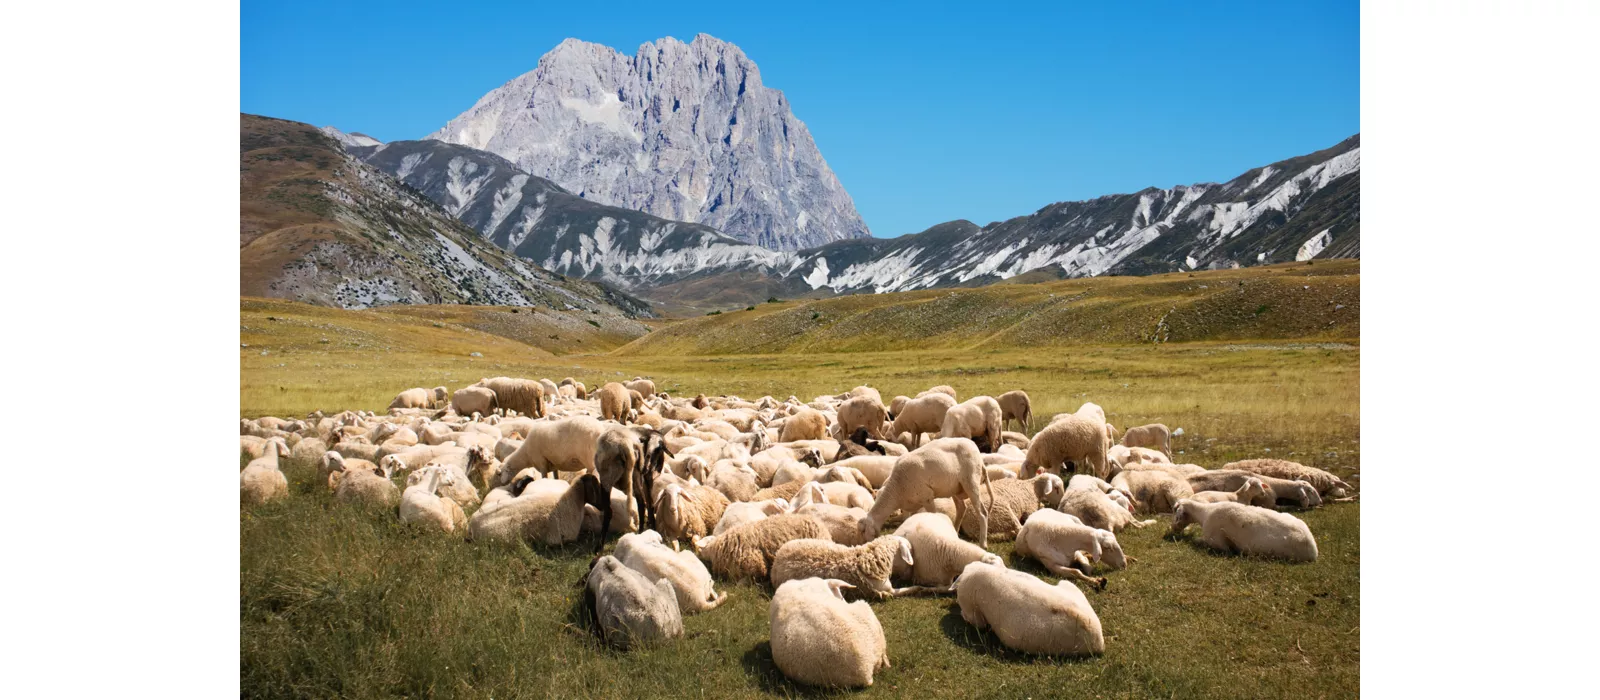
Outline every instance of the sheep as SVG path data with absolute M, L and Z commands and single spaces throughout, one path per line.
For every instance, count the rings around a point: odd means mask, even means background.
M 771 569 L 772 584 L 777 587 L 788 581 L 814 577 L 841 580 L 850 584 L 863 594 L 880 599 L 887 599 L 896 593 L 889 579 L 897 563 L 910 568 L 915 563 L 909 540 L 889 534 L 858 546 L 848 546 L 821 539 L 804 539 L 787 542 L 775 554 Z
M 748 501 L 755 502 L 776 499 L 791 500 L 795 498 L 805 484 L 796 480 L 779 485 L 762 489 L 751 496 Z
M 639 377 L 623 383 L 623 386 L 629 390 L 638 392 L 645 398 L 650 398 L 656 395 L 657 392 L 655 383 L 652 380 Z
M 1068 580 L 1062 580 L 1053 586 L 1028 573 L 979 562 L 965 566 L 955 586 L 957 599 L 964 620 L 980 629 L 991 628 L 1005 646 L 1024 653 L 1063 656 L 1097 655 L 1104 652 L 1104 639 L 1100 621 L 1083 592 Z
M 392 508 L 399 504 L 401 494 L 399 488 L 392 482 L 388 473 L 382 469 L 375 470 L 347 468 L 338 481 L 334 493 L 335 500 L 346 502 L 359 502 L 366 505 Z
M 890 667 L 884 633 L 870 606 L 864 601 L 846 603 L 840 590 L 851 586 L 843 581 L 808 578 L 788 582 L 778 587 L 769 605 L 770 645 L 774 663 L 787 678 L 807 685 L 844 688 L 871 687 L 875 671 Z
M 402 522 L 417 522 L 433 526 L 448 532 L 453 532 L 466 525 L 466 518 L 461 506 L 451 499 L 438 497 L 437 492 L 440 487 L 454 480 L 454 474 L 448 469 L 431 467 L 414 472 L 407 477 L 407 487 L 400 496 L 399 517 Z
M 694 614 L 711 610 L 725 602 L 728 594 L 715 592 L 711 576 L 704 564 L 691 552 L 673 550 L 665 545 L 661 534 L 650 529 L 640 533 L 622 534 L 612 554 L 626 566 L 642 574 L 650 581 L 666 580 L 672 584 L 680 610 L 685 614 Z
M 1222 470 L 1242 470 L 1274 478 L 1303 481 L 1313 486 L 1323 498 L 1340 498 L 1354 492 L 1354 488 L 1334 475 L 1326 471 L 1291 461 L 1276 459 L 1252 459 L 1229 463 L 1223 466 Z
M 840 460 L 832 463 L 829 468 L 842 468 L 860 474 L 866 478 L 870 487 L 874 489 L 882 488 L 887 481 L 893 470 L 895 464 L 899 458 L 894 456 L 872 455 L 863 455 Z
M 1139 529 L 1156 523 L 1153 519 L 1141 521 L 1134 517 L 1131 511 L 1115 502 L 1104 492 L 1097 489 L 1069 487 L 1063 495 L 1061 502 L 1056 505 L 1056 509 L 1079 518 L 1083 522 L 1090 527 L 1117 532 L 1129 526 Z
M 1085 582 L 1104 590 L 1107 584 L 1106 578 L 1090 576 L 1094 565 L 1103 561 L 1112 571 L 1126 568 L 1127 559 L 1113 533 L 1107 530 L 1091 528 L 1074 516 L 1049 509 L 1041 509 L 1030 516 L 1017 535 L 1015 553 L 1019 556 L 1037 559 L 1052 573 L 1059 577 Z
M 912 448 L 920 447 L 923 433 L 938 433 L 942 430 L 946 414 L 957 402 L 949 394 L 935 393 L 906 401 L 900 409 L 893 412 L 895 416 L 891 424 L 890 430 L 892 434 L 897 436 L 903 433 L 911 434 L 911 443 L 906 446 Z
M 1238 490 L 1230 492 L 1222 491 L 1203 491 L 1195 493 L 1191 496 L 1191 500 L 1208 503 L 1223 502 L 1234 502 L 1268 508 L 1273 508 L 1276 503 L 1275 493 L 1258 478 L 1247 478 Z
M 533 468 L 544 474 L 560 471 L 575 472 L 593 471 L 595 450 L 601 434 L 607 429 L 607 425 L 589 416 L 576 416 L 565 419 L 537 422 L 520 448 L 504 461 L 501 484 L 525 469 Z
M 542 378 L 537 381 L 543 390 L 545 396 L 549 398 L 553 404 L 560 392 L 560 387 L 554 382 L 547 378 Z
M 962 509 L 962 496 L 976 509 L 980 503 L 979 487 L 980 481 L 989 491 L 991 505 L 993 501 L 992 485 L 977 448 L 970 440 L 958 438 L 939 438 L 900 458 L 861 525 L 862 538 L 875 538 L 882 525 L 890 516 L 899 511 L 911 512 L 940 497 L 956 497 L 958 518 Z M 977 542 L 987 547 L 988 514 L 986 510 L 980 519 Z
M 1015 536 L 1029 516 L 1042 507 L 1054 507 L 1063 497 L 1066 487 L 1061 477 L 1050 474 L 1041 474 L 1031 479 L 1013 479 L 999 481 L 992 484 L 993 499 L 990 519 L 991 529 L 987 532 L 990 538 L 1010 539 Z M 961 532 L 976 540 L 978 524 L 974 509 L 968 509 L 960 525 Z
M 586 578 L 585 605 L 594 617 L 597 632 L 603 641 L 620 649 L 648 645 L 684 635 L 682 616 L 672 581 L 663 578 L 652 582 L 649 577 L 625 565 L 616 556 L 606 555 L 595 559 Z
M 830 503 L 847 507 L 859 507 L 870 511 L 875 504 L 875 500 L 870 490 L 855 483 L 839 481 L 825 482 L 814 481 L 812 485 L 821 490 L 824 501 Z
M 630 422 L 632 415 L 631 399 L 626 388 L 618 382 L 610 382 L 600 387 L 595 393 L 599 397 L 601 420 L 613 420 L 624 424 Z
M 956 391 L 951 387 L 947 385 L 938 385 L 918 394 L 918 398 L 924 397 L 936 393 L 941 393 L 953 399 L 958 399 Z
M 719 535 L 735 527 L 776 515 L 790 512 L 790 506 L 786 499 L 776 498 L 774 499 L 743 503 L 730 503 L 713 530 L 712 535 Z M 834 531 L 829 524 L 830 533 Z
M 265 453 L 265 447 L 268 442 L 277 443 L 279 456 L 292 455 L 292 451 L 286 440 L 280 437 L 265 438 L 241 435 L 240 440 L 241 453 L 247 455 L 253 460 L 262 457 Z
M 795 514 L 812 516 L 820 520 L 828 530 L 833 541 L 843 545 L 858 545 L 868 541 L 860 536 L 859 522 L 866 517 L 867 511 L 863 508 L 841 506 L 823 501 L 813 501 L 794 509 Z
M 1130 495 L 1136 511 L 1148 513 L 1169 513 L 1179 500 L 1192 496 L 1195 492 L 1187 480 L 1164 471 L 1152 470 L 1132 470 L 1119 473 L 1110 482 L 1113 487 Z
M 918 586 L 948 589 L 965 566 L 976 561 L 992 562 L 995 566 L 1005 566 L 999 556 L 971 543 L 960 539 L 949 517 L 938 513 L 917 513 L 907 518 L 893 534 L 907 540 L 911 545 L 914 559 L 912 564 L 903 568 L 897 567 L 895 577 L 909 579 Z
M 1130 447 L 1143 447 L 1157 449 L 1170 458 L 1172 454 L 1170 429 L 1165 425 L 1157 423 L 1136 427 L 1128 428 L 1121 438 L 1121 444 Z
M 1291 502 L 1303 509 L 1313 508 L 1321 505 L 1322 501 L 1316 489 L 1306 482 L 1280 479 L 1242 470 L 1211 470 L 1188 477 L 1187 481 L 1194 491 L 1237 491 L 1250 478 L 1257 478 L 1273 491 L 1276 502 Z
M 828 422 L 826 416 L 820 412 L 809 408 L 804 408 L 795 414 L 784 420 L 779 439 L 780 442 L 790 442 L 800 440 L 819 440 L 827 437 L 827 428 Z
M 279 470 L 279 442 L 270 441 L 265 444 L 264 454 L 248 463 L 240 473 L 240 489 L 241 505 L 248 507 L 257 506 L 274 499 L 288 496 L 288 486 L 286 476 Z
M 723 494 L 712 488 L 696 484 L 688 488 L 673 484 L 664 489 L 655 504 L 661 535 L 673 540 L 687 538 L 691 540 L 698 539 L 714 533 L 729 504 Z
M 428 408 L 432 395 L 430 391 L 420 387 L 405 390 L 398 393 L 388 406 L 388 410 L 403 409 L 417 409 Z
M 1016 421 L 1024 432 L 1031 423 L 1031 402 L 1027 393 L 1022 390 L 1012 390 L 1001 394 L 996 400 L 1002 410 L 1002 428 L 1012 421 Z
M 584 474 L 573 484 L 553 479 L 532 479 L 524 476 L 513 482 L 510 491 L 511 498 L 486 505 L 473 514 L 468 523 L 468 539 L 475 542 L 484 541 L 512 542 L 520 539 L 555 546 L 576 540 L 581 533 L 584 522 L 584 505 L 598 509 L 609 506 L 608 494 L 594 474 Z M 535 483 L 540 484 L 532 493 L 523 494 L 524 489 Z
M 1032 440 L 1021 468 L 1021 475 L 1031 475 L 1034 469 L 1041 469 L 1060 475 L 1065 462 L 1087 465 L 1093 473 L 1103 479 L 1110 477 L 1106 459 L 1106 440 L 1103 425 L 1073 414 L 1069 414 L 1045 427 Z
M 982 452 L 993 452 L 1001 441 L 1002 411 L 997 401 L 989 396 L 976 396 L 948 409 L 942 422 L 940 433 L 940 437 L 963 437 L 972 439 Z
M 1289 514 L 1245 504 L 1229 502 L 1206 503 L 1185 498 L 1175 509 L 1171 532 L 1179 536 L 1191 522 L 1200 525 L 1201 533 L 1198 540 L 1207 546 L 1223 552 L 1249 554 L 1285 559 L 1292 562 L 1311 562 L 1316 560 L 1318 553 L 1316 542 L 1308 526 L 1301 520 Z
M 696 554 L 711 565 L 713 573 L 730 580 L 753 579 L 758 580 L 767 578 L 773 558 L 780 547 L 791 540 L 809 538 L 830 540 L 828 529 L 815 517 L 791 514 L 780 514 L 736 527 L 723 533 L 693 541 Z
M 853 467 L 843 466 L 839 463 L 835 463 L 826 468 L 819 470 L 816 474 L 814 481 L 820 484 L 839 482 L 858 486 L 866 490 L 870 498 L 873 485 L 868 477 Z
M 1031 446 L 1032 439 L 1022 433 L 1007 431 L 1002 431 L 1001 435 L 1003 444 L 1013 446 L 1024 452 Z
M 859 429 L 865 430 L 867 436 L 880 440 L 885 439 L 884 428 L 888 421 L 887 410 L 873 391 L 873 395 L 856 396 L 844 402 L 837 410 L 837 422 L 835 428 L 835 437 L 843 438 L 851 435 Z
M 496 395 L 490 388 L 476 385 L 462 388 L 454 392 L 451 402 L 451 409 L 460 416 L 470 416 L 475 413 L 486 415 L 490 414 L 496 406 Z
M 661 471 L 666 451 L 660 433 L 644 426 L 628 427 L 614 426 L 602 433 L 597 442 L 593 459 L 596 473 L 603 488 L 610 489 L 616 486 L 635 501 L 646 528 L 656 529 L 656 516 L 651 494 L 654 475 Z M 607 499 L 603 506 L 597 506 L 602 514 L 601 536 L 597 541 L 596 552 L 602 548 L 612 520 L 612 503 Z
M 575 398 L 582 400 L 586 400 L 588 396 L 587 388 L 583 383 L 578 381 L 571 377 L 566 377 L 560 382 L 559 386 L 571 386 L 575 391 Z
M 757 473 L 759 482 L 765 485 L 771 486 L 777 471 L 785 465 L 800 464 L 812 467 L 820 467 L 823 462 L 820 454 L 817 450 L 809 448 L 796 448 L 776 445 L 753 454 L 750 465 Z
M 539 382 L 528 379 L 505 377 L 483 378 L 473 386 L 489 388 L 495 395 L 495 407 L 507 410 L 513 410 L 523 415 L 538 417 L 544 417 L 544 388 Z

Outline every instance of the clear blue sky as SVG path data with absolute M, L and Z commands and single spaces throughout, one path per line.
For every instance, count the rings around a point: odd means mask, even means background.
M 1249 168 L 1327 147 L 1359 131 L 1359 2 L 1157 2 L 916 4 L 894 7 L 869 2 L 700 4 L 662 2 L 350 3 L 244 0 L 241 13 L 241 111 L 360 131 L 386 141 L 421 138 L 471 106 L 482 94 L 535 67 L 540 56 L 568 36 L 605 44 L 632 55 L 640 44 L 668 35 L 687 41 L 702 31 L 738 45 L 759 65 L 765 85 L 783 90 L 876 236 L 896 236 L 960 217 L 982 224 L 1032 212 L 1051 202 L 1234 177 Z

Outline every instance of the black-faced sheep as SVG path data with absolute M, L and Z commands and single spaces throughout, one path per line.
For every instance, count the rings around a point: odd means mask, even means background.
M 594 458 L 595 471 L 604 489 L 618 488 L 635 501 L 645 529 L 655 529 L 657 525 L 654 504 L 650 497 L 654 476 L 661 471 L 666 454 L 666 450 L 660 434 L 652 429 L 640 426 L 631 427 L 613 426 L 601 434 L 596 444 Z M 603 533 L 609 532 L 612 516 L 611 502 L 608 498 L 603 506 L 597 506 L 602 514 L 601 537 L 597 543 L 596 552 L 605 545 Z

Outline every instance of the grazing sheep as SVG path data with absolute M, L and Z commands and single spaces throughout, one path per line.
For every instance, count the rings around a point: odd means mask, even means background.
M 807 685 L 842 688 L 871 687 L 875 671 L 890 667 L 884 633 L 870 606 L 865 601 L 845 602 L 841 591 L 851 585 L 842 581 L 808 578 L 788 582 L 778 587 L 769 605 L 770 643 L 774 663 L 787 678 Z
M 682 616 L 672 582 L 665 578 L 653 581 L 645 575 L 626 566 L 616 556 L 606 555 L 594 560 L 586 579 L 585 605 L 594 616 L 597 632 L 603 641 L 619 649 L 648 645 L 684 635 Z
M 430 391 L 420 387 L 403 390 L 394 398 L 388 406 L 388 410 L 403 409 L 428 409 L 432 395 Z
M 1004 566 L 1003 561 L 996 555 L 979 546 L 960 539 L 950 518 L 940 513 L 917 513 L 906 519 L 893 534 L 905 538 L 911 545 L 914 558 L 912 564 L 904 567 L 896 566 L 896 578 L 910 579 L 915 585 L 947 589 L 966 566 L 975 561 L 991 562 L 997 566 Z
M 440 409 L 449 405 L 451 400 L 451 393 L 446 386 L 435 386 L 430 392 L 430 401 L 427 408 L 434 409 Z
M 463 416 L 471 416 L 475 414 L 490 415 L 496 406 L 496 397 L 494 391 L 486 387 L 477 385 L 462 388 L 454 392 L 451 402 L 451 409 L 457 414 Z
M 1170 429 L 1166 426 L 1159 423 L 1130 428 L 1122 435 L 1121 444 L 1130 447 L 1144 447 L 1159 450 L 1169 458 L 1172 454 Z
M 1002 412 L 1002 427 L 1006 426 L 1012 421 L 1016 421 L 1024 432 L 1031 424 L 1031 402 L 1027 392 L 1020 390 L 1012 390 L 1004 393 L 996 398 Z
M 1318 556 L 1316 541 L 1305 523 L 1292 515 L 1268 509 L 1232 502 L 1205 503 L 1187 499 L 1180 502 L 1175 510 L 1171 531 L 1174 535 L 1181 534 L 1190 523 L 1200 524 L 1201 532 L 1198 541 L 1222 552 L 1249 554 L 1279 558 L 1294 562 L 1313 562 Z
M 1243 470 L 1270 477 L 1294 481 L 1303 481 L 1311 485 L 1324 498 L 1340 498 L 1354 492 L 1354 488 L 1334 475 L 1326 471 L 1291 461 L 1276 459 L 1253 459 L 1225 464 L 1222 470 Z
M 566 419 L 542 421 L 534 425 L 521 447 L 505 460 L 501 471 L 502 483 L 523 470 L 531 468 L 544 475 L 559 471 L 572 472 L 588 472 L 594 470 L 594 455 L 601 434 L 606 431 L 608 425 L 590 416 L 575 416 Z
M 574 388 L 576 399 L 585 400 L 588 398 L 588 392 L 586 387 L 583 383 L 578 381 L 571 377 L 566 377 L 560 382 L 559 386 L 569 386 Z
M 735 527 L 776 515 L 791 512 L 789 504 L 783 497 L 774 499 L 743 503 L 730 503 L 724 511 L 722 517 L 717 523 L 712 534 L 719 535 Z
M 637 377 L 633 380 L 622 383 L 626 389 L 639 392 L 645 398 L 650 398 L 656 395 L 657 392 L 655 383 L 649 379 Z
M 653 429 L 641 426 L 629 427 L 614 426 L 602 433 L 596 444 L 594 459 L 595 471 L 604 489 L 618 488 L 635 501 L 644 527 L 651 530 L 657 527 L 654 504 L 651 498 L 653 477 L 662 470 L 666 450 L 660 434 Z M 604 534 L 610 531 L 612 508 L 609 498 L 603 506 L 597 506 L 602 514 L 601 537 L 597 542 L 596 551 L 603 547 L 605 539 Z
M 248 507 L 256 506 L 274 499 L 288 496 L 288 486 L 286 477 L 279 469 L 279 443 L 275 441 L 268 441 L 264 449 L 264 455 L 248 463 L 240 473 L 240 489 L 241 505 Z
M 1029 516 L 1043 507 L 1053 507 L 1061 501 L 1066 489 L 1061 477 L 1050 474 L 1041 474 L 1033 478 L 1024 480 L 1014 478 L 993 482 L 992 487 L 993 498 L 988 535 L 992 539 L 1012 539 Z M 975 516 L 976 509 L 967 509 L 959 530 L 976 541 L 979 521 Z
M 1210 470 L 1188 477 L 1187 481 L 1195 492 L 1204 491 L 1237 491 L 1249 478 L 1257 478 L 1272 490 L 1277 502 L 1289 502 L 1304 510 L 1322 505 L 1322 500 L 1317 490 L 1306 482 L 1281 479 L 1242 470 Z
M 475 542 L 484 541 L 514 542 L 519 539 L 553 546 L 575 541 L 583 530 L 585 505 L 598 509 L 609 507 L 609 496 L 594 474 L 584 474 L 575 484 L 553 479 L 534 479 L 522 477 L 513 482 L 510 491 L 512 498 L 479 508 L 469 520 L 468 539 Z M 523 494 L 524 487 L 537 482 L 541 487 L 528 494 Z
M 794 509 L 795 514 L 812 516 L 820 520 L 827 528 L 833 541 L 843 545 L 858 545 L 868 541 L 860 536 L 860 521 L 866 517 L 867 512 L 864 508 L 840 506 L 822 501 L 813 501 Z
M 610 382 L 600 387 L 595 393 L 599 397 L 601 420 L 611 420 L 626 424 L 632 419 L 632 407 L 631 398 L 627 390 L 622 384 L 615 382 Z
M 687 538 L 691 540 L 699 539 L 713 533 L 723 518 L 729 502 L 720 491 L 701 485 L 696 485 L 686 488 L 673 483 L 662 491 L 655 505 L 661 535 L 673 540 Z
M 407 476 L 407 487 L 401 495 L 399 507 L 399 517 L 402 522 L 416 522 L 436 527 L 447 532 L 453 532 L 466 525 L 466 517 L 460 505 L 451 499 L 438 497 L 437 490 L 455 479 L 454 474 L 446 468 L 428 467 Z
M 712 572 L 728 580 L 765 579 L 778 549 L 791 540 L 811 538 L 830 540 L 827 528 L 815 517 L 791 514 L 780 514 L 736 527 L 721 534 L 694 541 L 694 549 L 700 558 L 710 563 Z
M 1098 655 L 1104 652 L 1104 640 L 1100 621 L 1083 592 L 1069 581 L 1063 580 L 1053 586 L 1030 574 L 976 561 L 963 569 L 955 588 L 963 619 L 980 629 L 991 628 L 1006 647 L 1029 654 L 1068 656 Z
M 1049 509 L 1042 509 L 1033 514 L 1018 533 L 1015 551 L 1017 555 L 1036 559 L 1055 575 L 1088 583 L 1103 590 L 1107 582 L 1104 577 L 1097 578 L 1090 575 L 1094 565 L 1103 561 L 1113 570 L 1126 568 L 1127 560 L 1114 534 L 1107 530 L 1091 528 L 1074 516 Z
M 1268 508 L 1274 508 L 1276 504 L 1275 493 L 1258 478 L 1248 478 L 1238 490 L 1230 492 L 1222 491 L 1203 491 L 1194 493 L 1190 498 L 1195 501 L 1208 503 L 1223 502 L 1234 502 Z
M 859 429 L 864 429 L 868 437 L 880 440 L 886 439 L 884 428 L 887 422 L 887 409 L 873 391 L 873 395 L 857 396 L 851 398 L 840 405 L 837 411 L 837 421 L 834 436 L 842 438 L 853 434 Z
M 958 438 L 939 438 L 900 458 L 862 523 L 861 536 L 866 539 L 875 538 L 886 520 L 898 511 L 912 512 L 941 497 L 955 497 L 958 519 L 962 516 L 963 499 L 976 510 L 980 503 L 979 484 L 988 487 L 992 505 L 993 494 L 991 482 L 976 446 L 969 440 Z M 980 519 L 977 538 L 980 545 L 987 546 L 988 512 L 984 511 Z
M 675 551 L 664 544 L 662 535 L 652 530 L 646 530 L 641 533 L 622 534 L 612 554 L 625 565 L 653 581 L 666 580 L 672 584 L 680 610 L 685 614 L 694 614 L 711 610 L 725 602 L 728 594 L 715 592 L 711 576 L 704 564 L 690 551 Z
M 1169 513 L 1178 501 L 1192 496 L 1194 492 L 1188 481 L 1183 478 L 1164 471 L 1152 470 L 1132 470 L 1120 472 L 1110 482 L 1113 487 L 1130 495 L 1136 512 L 1151 513 Z
M 1021 475 L 1030 475 L 1036 468 L 1060 475 L 1066 462 L 1071 462 L 1075 465 L 1086 465 L 1097 476 L 1104 479 L 1110 476 L 1106 460 L 1106 438 L 1103 425 L 1074 414 L 1068 414 L 1044 428 L 1032 439 L 1021 469 Z
M 1090 527 L 1117 532 L 1129 526 L 1140 528 L 1155 524 L 1155 519 L 1139 521 L 1130 511 L 1111 499 L 1105 492 L 1092 488 L 1074 488 L 1069 486 L 1056 509 L 1079 518 L 1083 522 Z
M 485 386 L 495 393 L 495 406 L 502 409 L 516 411 L 520 414 L 528 416 L 541 417 L 545 416 L 544 403 L 545 392 L 543 386 L 535 380 L 506 377 L 485 378 L 473 386 Z
M 987 396 L 975 396 L 949 409 L 941 426 L 940 437 L 966 437 L 973 440 L 979 447 L 981 452 L 988 453 L 995 451 L 1002 442 L 1002 409 L 994 398 Z
M 791 442 L 801 440 L 820 440 L 826 437 L 828 421 L 826 416 L 819 411 L 809 408 L 803 408 L 784 421 L 780 433 L 779 442 Z
M 890 534 L 857 546 L 848 546 L 821 539 L 793 540 L 783 545 L 775 555 L 771 570 L 772 584 L 777 587 L 788 581 L 809 578 L 838 579 L 850 584 L 861 594 L 880 599 L 892 597 L 896 592 L 890 580 L 897 563 L 909 568 L 915 564 L 909 541 Z
M 947 412 L 957 404 L 952 396 L 938 392 L 907 400 L 899 410 L 893 411 L 894 416 L 890 429 L 891 433 L 896 436 L 908 432 L 911 436 L 911 442 L 907 448 L 916 448 L 922 444 L 922 435 L 926 433 L 938 433 L 942 430 Z

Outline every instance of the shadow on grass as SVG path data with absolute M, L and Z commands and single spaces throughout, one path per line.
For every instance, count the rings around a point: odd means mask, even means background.
M 788 679 L 777 667 L 773 659 L 770 641 L 765 641 L 756 645 L 742 655 L 740 662 L 748 675 L 755 679 L 761 690 L 769 694 L 787 697 L 833 697 L 860 692 L 855 690 L 819 688 L 798 684 Z

